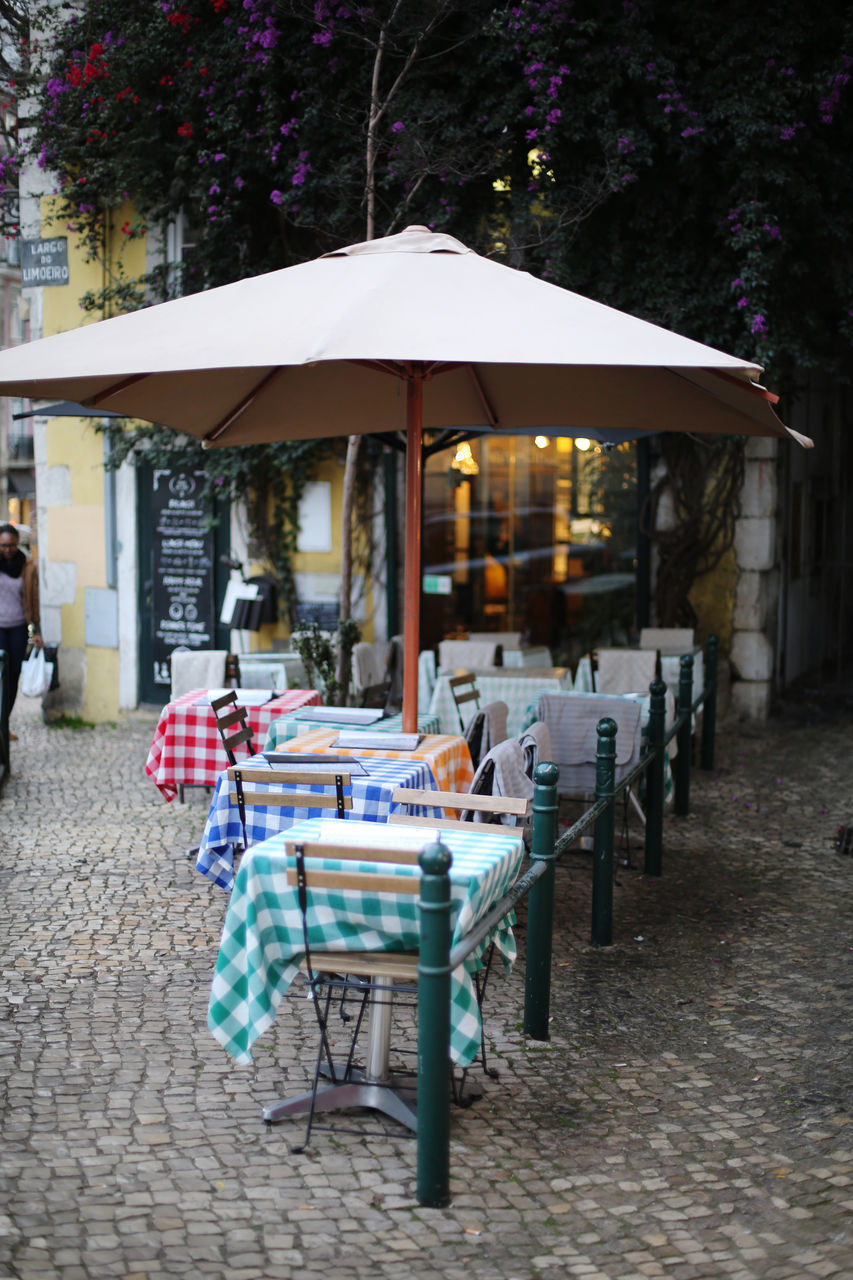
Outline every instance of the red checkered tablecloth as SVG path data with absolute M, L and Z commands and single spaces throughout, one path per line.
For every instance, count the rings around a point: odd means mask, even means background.
M 221 743 L 212 709 L 206 701 L 208 691 L 201 689 L 190 692 L 163 707 L 144 770 L 168 801 L 175 798 L 179 786 L 214 786 L 219 774 L 228 767 L 228 761 Z M 307 705 L 319 705 L 321 701 L 318 691 L 293 689 L 282 693 L 264 705 L 247 708 L 248 718 L 259 749 L 273 720 Z

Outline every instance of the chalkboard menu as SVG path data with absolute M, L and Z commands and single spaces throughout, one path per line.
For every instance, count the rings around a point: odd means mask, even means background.
M 167 686 L 170 682 L 168 658 L 174 648 L 213 649 L 215 635 L 214 532 L 210 525 L 210 506 L 201 496 L 203 472 L 154 469 L 152 494 L 153 562 L 152 600 L 153 608 L 153 663 L 155 684 Z

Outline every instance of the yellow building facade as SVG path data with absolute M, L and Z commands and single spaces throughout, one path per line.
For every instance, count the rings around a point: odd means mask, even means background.
M 134 467 L 125 464 L 114 473 L 105 467 L 105 440 L 93 418 L 37 417 L 34 424 L 42 627 L 46 642 L 59 644 L 60 688 L 46 696 L 44 708 L 48 720 L 65 712 L 95 723 L 116 721 L 146 700 L 168 701 L 168 685 L 152 690 L 145 659 L 144 629 L 152 624 L 145 593 L 146 567 L 139 561 L 152 511 L 143 509 Z M 66 285 L 25 289 L 31 338 L 47 337 L 104 317 L 82 310 L 80 300 L 85 294 L 102 290 L 115 271 L 130 279 L 145 274 L 165 249 L 166 237 L 127 238 L 119 229 L 133 218 L 132 207 L 119 208 L 113 215 L 102 262 L 89 261 L 49 196 L 23 200 L 26 239 L 67 237 L 69 277 Z M 343 466 L 332 459 L 317 472 L 317 490 L 323 497 L 321 520 L 326 531 L 317 548 L 299 553 L 293 561 L 302 600 L 334 601 L 338 597 L 341 568 L 341 518 Z M 265 569 L 254 558 L 242 511 L 232 508 L 226 541 L 248 577 Z M 228 648 L 266 649 L 286 647 L 286 629 L 280 624 L 249 634 L 231 632 Z M 365 639 L 374 639 L 374 601 L 368 589 L 356 611 Z

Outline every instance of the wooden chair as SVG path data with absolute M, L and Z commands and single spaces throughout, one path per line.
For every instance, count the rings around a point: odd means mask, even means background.
M 331 889 L 414 895 L 420 893 L 420 877 L 402 872 L 399 866 L 417 863 L 418 851 L 411 848 L 368 847 L 305 841 L 285 845 L 295 864 L 287 869 L 287 884 L 296 887 L 306 951 L 300 966 L 306 977 L 319 1030 L 319 1041 L 310 1091 L 305 1095 L 264 1109 L 264 1118 L 270 1122 L 291 1114 L 308 1113 L 304 1141 L 291 1149 L 295 1154 L 305 1149 L 310 1139 L 316 1111 L 360 1107 L 376 1108 L 411 1129 L 417 1129 L 416 1111 L 391 1084 L 387 1063 L 391 1005 L 396 997 L 414 998 L 417 988 L 418 951 L 396 952 L 320 951 L 310 947 L 307 921 L 312 891 Z M 333 1061 L 329 1037 L 329 1015 L 333 999 L 354 989 L 360 997 L 360 1008 L 351 1034 L 348 1054 L 343 1069 Z M 388 862 L 388 874 L 332 869 L 315 865 L 318 859 Z M 354 1064 L 356 1045 L 368 1005 L 371 1017 L 366 1071 L 358 1070 Z M 324 1061 L 331 1084 L 319 1087 Z
M 498 822 L 505 816 L 527 817 L 530 809 L 529 798 L 426 790 L 398 787 L 392 792 L 392 803 L 414 806 L 430 806 L 470 814 L 467 818 L 439 819 L 412 815 L 400 810 L 389 813 L 388 824 L 431 827 L 436 828 L 470 830 L 477 820 L 473 815 L 478 813 L 488 815 L 485 821 Z
M 466 703 L 473 702 L 473 707 L 469 710 L 478 710 L 480 703 L 480 694 L 476 684 L 476 678 L 473 672 L 465 672 L 457 676 L 449 677 L 448 682 L 460 720 L 460 726 L 463 730 L 465 726 L 465 718 L 462 712 L 462 708 Z
M 236 691 L 230 691 L 211 702 L 218 730 L 230 765 L 237 764 L 234 748 L 244 743 L 247 745 L 248 756 L 255 754 L 254 749 L 253 732 L 248 720 L 248 714 L 246 708 L 238 704 Z
M 227 771 L 229 789 L 236 796 L 243 836 L 243 849 L 249 848 L 246 818 L 247 809 L 262 807 L 321 809 L 334 809 L 336 817 L 344 818 L 353 805 L 351 794 L 345 796 L 343 788 L 351 785 L 351 773 L 330 767 L 322 770 L 309 770 L 295 762 L 294 764 L 266 768 L 253 766 L 233 765 Z M 309 791 L 293 791 L 293 786 L 321 785 L 335 788 L 335 795 L 324 795 Z M 246 784 L 290 787 L 287 791 L 246 790 Z
M 444 792 L 398 787 L 392 792 L 392 803 L 410 806 L 432 806 L 461 813 L 463 817 L 437 819 L 414 815 L 399 810 L 389 814 L 388 825 L 416 826 L 470 831 L 480 825 L 475 815 L 485 815 L 483 821 L 489 823 L 501 823 L 504 817 L 514 817 L 519 829 L 529 815 L 531 800 L 526 797 L 502 796 L 491 794 Z M 478 1007 L 482 1009 L 493 958 L 494 949 L 493 945 L 488 948 L 483 968 L 473 976 Z M 488 1066 L 484 1032 L 481 1032 L 480 1060 L 484 1072 L 492 1078 L 497 1078 L 499 1072 Z M 459 1091 L 454 1090 L 457 1101 L 461 1099 L 467 1073 L 463 1072 Z
M 372 685 L 364 687 L 359 694 L 359 706 L 363 708 L 385 709 L 390 697 L 391 689 L 391 680 L 384 680 Z

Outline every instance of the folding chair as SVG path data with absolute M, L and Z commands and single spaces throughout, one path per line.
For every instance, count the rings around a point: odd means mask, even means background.
M 263 1117 L 270 1124 L 284 1117 L 308 1112 L 304 1141 L 290 1150 L 301 1153 L 309 1143 L 316 1112 L 365 1106 L 382 1112 L 410 1129 L 417 1129 L 416 1110 L 394 1084 L 387 1065 L 392 1005 L 396 997 L 415 998 L 417 989 L 418 952 L 392 952 L 324 951 L 312 949 L 309 942 L 308 917 L 314 890 L 358 890 L 372 894 L 386 893 L 416 895 L 420 893 L 420 878 L 400 871 L 400 865 L 417 863 L 418 851 L 411 848 L 392 849 L 308 842 L 287 844 L 287 854 L 295 860 L 287 872 L 287 884 L 296 887 L 306 952 L 300 966 L 306 977 L 320 1036 L 310 1092 L 264 1108 Z M 333 999 L 354 989 L 362 997 L 343 1068 L 334 1063 L 329 1037 L 329 1015 Z M 389 862 L 387 873 L 327 869 L 316 865 L 318 858 Z M 365 1012 L 369 1010 L 369 1035 L 365 1068 L 360 1070 L 353 1063 Z M 326 1075 L 331 1083 L 320 1088 L 321 1073 Z
M 466 721 L 461 708 L 467 703 L 473 701 L 474 705 L 473 710 L 479 709 L 480 695 L 476 683 L 476 676 L 471 672 L 466 672 L 457 676 L 449 677 L 448 682 L 460 720 L 460 727 L 464 730 Z
M 426 790 L 398 787 L 392 793 L 392 803 L 415 806 L 428 806 L 457 811 L 472 816 L 455 819 L 439 819 L 412 815 L 399 810 L 389 813 L 388 824 L 469 830 L 473 822 L 501 822 L 503 818 L 512 816 L 525 818 L 530 810 L 530 798 Z M 474 815 L 486 815 L 479 818 Z
M 473 766 L 475 770 L 484 756 L 491 748 L 507 738 L 508 707 L 505 702 L 498 700 L 487 704 L 475 712 L 464 731 L 464 735 L 468 744 Z
M 220 737 L 230 765 L 237 764 L 234 747 L 246 743 L 248 756 L 255 754 L 252 729 L 249 723 L 247 709 L 237 703 L 237 695 L 233 689 L 226 694 L 222 695 L 211 703 Z
M 427 818 L 397 810 L 389 813 L 388 825 L 427 826 L 434 828 L 469 830 L 477 822 L 523 825 L 529 817 L 531 800 L 530 795 L 520 796 L 496 795 L 486 788 L 485 780 L 494 783 L 495 773 L 493 751 L 486 758 L 489 764 L 479 770 L 472 783 L 472 791 L 467 793 L 420 790 L 403 787 L 395 788 L 392 794 L 392 803 L 409 806 L 433 806 L 460 812 L 460 818 Z M 478 1007 L 482 1010 L 495 948 L 491 945 L 486 955 L 483 968 L 473 976 Z M 480 1059 L 483 1071 L 493 1079 L 499 1078 L 497 1070 L 488 1066 L 484 1031 L 481 1031 Z M 460 1103 L 468 1069 L 463 1072 L 458 1091 L 454 1081 L 454 1098 Z M 473 791 L 475 785 L 480 787 L 479 791 Z
M 243 850 L 249 847 L 246 816 L 247 808 L 334 809 L 336 818 L 344 818 L 353 805 L 352 794 L 344 795 L 344 787 L 351 787 L 351 773 L 331 768 L 327 770 L 310 770 L 296 763 L 266 768 L 257 766 L 232 765 L 227 772 L 229 789 L 236 797 L 243 837 Z M 334 796 L 308 791 L 293 791 L 246 790 L 246 784 L 285 787 L 319 785 L 336 788 Z

